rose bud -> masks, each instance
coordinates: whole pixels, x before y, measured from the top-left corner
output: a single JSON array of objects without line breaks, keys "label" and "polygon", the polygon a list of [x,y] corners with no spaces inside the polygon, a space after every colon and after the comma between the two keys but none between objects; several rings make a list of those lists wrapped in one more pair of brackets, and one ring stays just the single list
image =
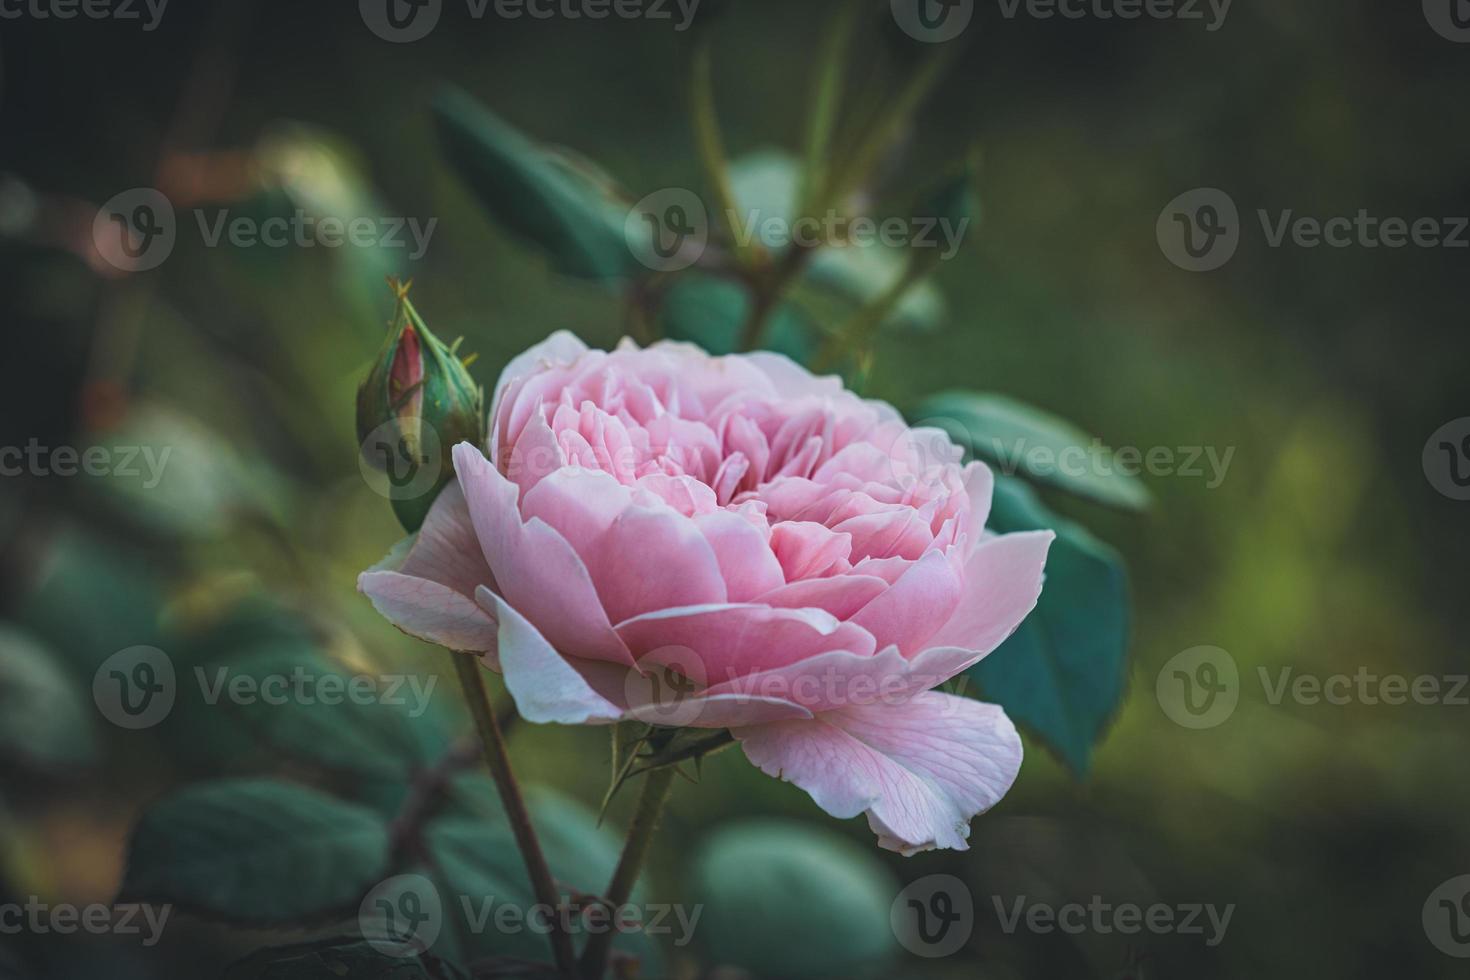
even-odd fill
[{"label": "rose bud", "polygon": [[406,295],[410,284],[394,284],[399,304],[383,346],[357,397],[357,428],[364,468],[375,488],[388,497],[401,524],[410,532],[417,531],[442,488],[453,478],[452,447],[461,442],[484,444],[483,390],[475,384],[453,345],[448,347],[430,332]]}]

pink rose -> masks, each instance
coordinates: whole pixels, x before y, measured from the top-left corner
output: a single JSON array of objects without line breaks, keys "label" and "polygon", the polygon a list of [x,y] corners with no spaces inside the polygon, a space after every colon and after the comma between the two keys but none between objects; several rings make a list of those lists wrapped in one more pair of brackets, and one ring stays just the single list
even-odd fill
[{"label": "pink rose", "polygon": [[626,341],[613,353],[592,350],[562,331],[513,360],[497,383],[490,419],[489,457],[468,443],[453,451],[457,479],[441,493],[420,532],[360,579],[360,587],[384,616],[411,635],[457,650],[478,651],[504,678],[523,716],[534,722],[597,724],[632,718],[668,725],[729,729],[755,766],[804,788],[825,811],[844,819],[864,812],[883,846],[908,853],[932,847],[965,848],[971,819],[1001,799],[1019,772],[1023,748],[1013,725],[999,707],[930,690],[987,655],[1016,628],[1038,600],[1051,532],[985,534],[993,477],[982,463],[960,466],[961,452],[938,430],[910,429],[890,405],[865,400],[770,352],[713,358],[694,346],[664,342],[643,350]]}]

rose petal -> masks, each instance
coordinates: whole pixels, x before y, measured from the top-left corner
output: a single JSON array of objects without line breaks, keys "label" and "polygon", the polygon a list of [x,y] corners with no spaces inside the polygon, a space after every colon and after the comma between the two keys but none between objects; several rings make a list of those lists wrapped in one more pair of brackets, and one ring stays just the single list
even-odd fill
[{"label": "rose petal", "polygon": [[1050,544],[1056,535],[1050,531],[1026,531],[986,538],[970,556],[965,567],[965,595],[951,617],[928,641],[930,645],[960,647],[988,654],[1016,629],[1034,607],[1041,593],[1044,565]]},{"label": "rose petal", "polygon": [[809,721],[789,721],[732,729],[750,761],[764,772],[793,783],[807,791],[823,810],[841,819],[865,813],[882,847],[908,854],[936,847],[966,850],[970,819],[998,803],[1014,782],[1022,762],[1022,745],[1013,725],[998,706],[929,691],[903,704],[855,707],[822,714]]},{"label": "rose petal", "polygon": [[632,658],[613,630],[587,569],[575,550],[545,522],[535,518],[523,525],[517,506],[517,487],[498,472],[480,452],[466,442],[455,447],[453,457],[479,543],[506,599],[543,633],[555,647],[569,654],[631,665]]},{"label": "rose petal", "polygon": [[489,608],[494,608],[500,625],[498,638],[501,665],[506,684],[522,716],[533,723],[602,724],[616,722],[623,717],[625,709],[593,689],[584,676],[557,652],[537,629],[501,597],[482,589],[477,598]]}]

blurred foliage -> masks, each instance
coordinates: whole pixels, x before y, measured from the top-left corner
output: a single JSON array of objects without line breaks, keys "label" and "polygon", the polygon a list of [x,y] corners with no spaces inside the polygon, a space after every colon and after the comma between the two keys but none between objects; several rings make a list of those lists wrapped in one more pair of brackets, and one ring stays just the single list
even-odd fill
[{"label": "blurred foliage", "polygon": [[[1416,5],[1294,3],[1235,8],[1220,32],[1178,21],[1010,20],[980,4],[970,47],[900,143],[913,166],[863,204],[902,200],[980,137],[984,215],[955,259],[933,270],[946,315],[933,331],[880,333],[862,376],[867,392],[909,409],[941,389],[1001,392],[1123,445],[1237,448],[1225,481],[1148,476],[1149,518],[1016,488],[1012,502],[1085,523],[1127,560],[1136,610],[1128,672],[1132,690],[1082,784],[1043,751],[1031,751],[1012,795],[973,826],[972,851],[899,858],[875,852],[861,820],[839,829],[898,880],[957,874],[976,895],[978,930],[963,954],[943,960],[896,959],[890,977],[1457,976],[1457,965],[1426,942],[1418,914],[1425,895],[1470,862],[1463,707],[1278,705],[1247,695],[1222,727],[1190,732],[1169,722],[1152,696],[1155,673],[1176,652],[1205,642],[1229,649],[1249,683],[1259,666],[1313,672],[1464,673],[1466,511],[1431,489],[1418,465],[1424,436],[1464,410],[1463,255],[1445,250],[1272,250],[1250,232],[1229,266],[1202,277],[1169,266],[1152,238],[1159,207],[1187,186],[1222,186],[1242,205],[1312,214],[1466,215],[1470,133],[1452,123],[1469,85],[1463,50],[1428,31]],[[320,658],[342,670],[410,670],[452,688],[442,653],[397,634],[352,592],[354,578],[398,538],[386,501],[367,488],[354,459],[353,395],[393,310],[384,275],[413,276],[429,323],[480,356],[479,379],[558,326],[607,347],[627,326],[604,285],[570,278],[480,208],[447,156],[434,102],[451,83],[545,144],[575,146],[637,190],[697,183],[686,111],[686,37],[638,22],[455,22],[416,45],[384,45],[347,10],[269,2],[172,9],[151,34],[104,22],[6,22],[3,46],[0,283],[6,318],[0,445],[148,446],[172,452],[156,487],[139,477],[0,479],[1,704],[0,897],[108,902],[123,881],[128,837],[145,805],[265,780],[387,822],[410,797],[413,777],[464,728],[452,697],[430,728],[333,712],[334,737],[373,746],[370,771],[357,771],[305,718],[260,720],[184,698],[162,726],[134,733],[112,727],[86,703],[97,666],[124,647],[159,646],[188,681],[194,666]],[[207,249],[182,207],[176,252],[155,272],[122,278],[87,255],[91,210],[120,190],[146,184],[214,214],[400,214],[443,219],[422,260],[384,249]],[[728,149],[741,161],[800,151],[808,67],[829,8],[751,0],[721,18],[714,80]],[[679,787],[657,840],[648,894],[717,906],[688,877],[725,823],[771,814],[831,833],[807,797],[727,752],[706,760],[698,787]],[[21,937],[0,954],[0,973],[50,977],[212,975],[282,936],[187,917],[154,949],[117,937]],[[1209,949],[1196,937],[1003,934],[989,897],[1022,893],[1041,899],[1237,903],[1227,941]],[[587,802],[605,790],[606,732],[548,728],[511,735],[520,774]],[[688,277],[665,300],[665,315],[735,333],[747,312],[723,279]],[[888,89],[913,53],[887,36],[857,52],[867,69],[844,82],[856,105]],[[767,335],[771,345],[814,355],[810,319],[842,319],[797,287]],[[330,923],[276,960],[356,957]],[[570,863],[603,881],[607,852],[575,816]],[[506,869],[504,840],[465,844],[464,875]],[[463,776],[449,807],[494,808],[482,779]],[[555,193],[607,189],[567,162]],[[690,951],[664,949],[667,976],[698,976]],[[723,959],[760,955],[733,925]],[[1091,535],[1077,546],[1082,569],[1099,560]],[[33,738],[12,740],[19,704]]]}]

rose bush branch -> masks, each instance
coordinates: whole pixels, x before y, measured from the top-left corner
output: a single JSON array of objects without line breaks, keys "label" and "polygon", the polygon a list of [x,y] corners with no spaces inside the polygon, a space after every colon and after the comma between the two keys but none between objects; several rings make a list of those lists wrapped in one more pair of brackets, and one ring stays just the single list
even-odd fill
[{"label": "rose bush branch", "polygon": [[[670,792],[676,770],[672,765],[648,772],[628,831],[623,850],[604,898],[611,915],[616,916],[629,898],[638,878],[660,815]],[[583,980],[600,980],[605,971],[614,929],[592,935],[584,951],[581,962]]]},{"label": "rose bush branch", "polygon": [[[482,744],[484,759],[497,788],[518,847],[521,853],[538,902],[548,909],[556,910],[560,903],[560,895],[534,829],[484,685],[478,658],[467,653],[454,653],[456,672]],[[548,924],[548,938],[557,967],[567,976],[575,976],[576,960],[570,937],[559,925],[554,914]]]}]

